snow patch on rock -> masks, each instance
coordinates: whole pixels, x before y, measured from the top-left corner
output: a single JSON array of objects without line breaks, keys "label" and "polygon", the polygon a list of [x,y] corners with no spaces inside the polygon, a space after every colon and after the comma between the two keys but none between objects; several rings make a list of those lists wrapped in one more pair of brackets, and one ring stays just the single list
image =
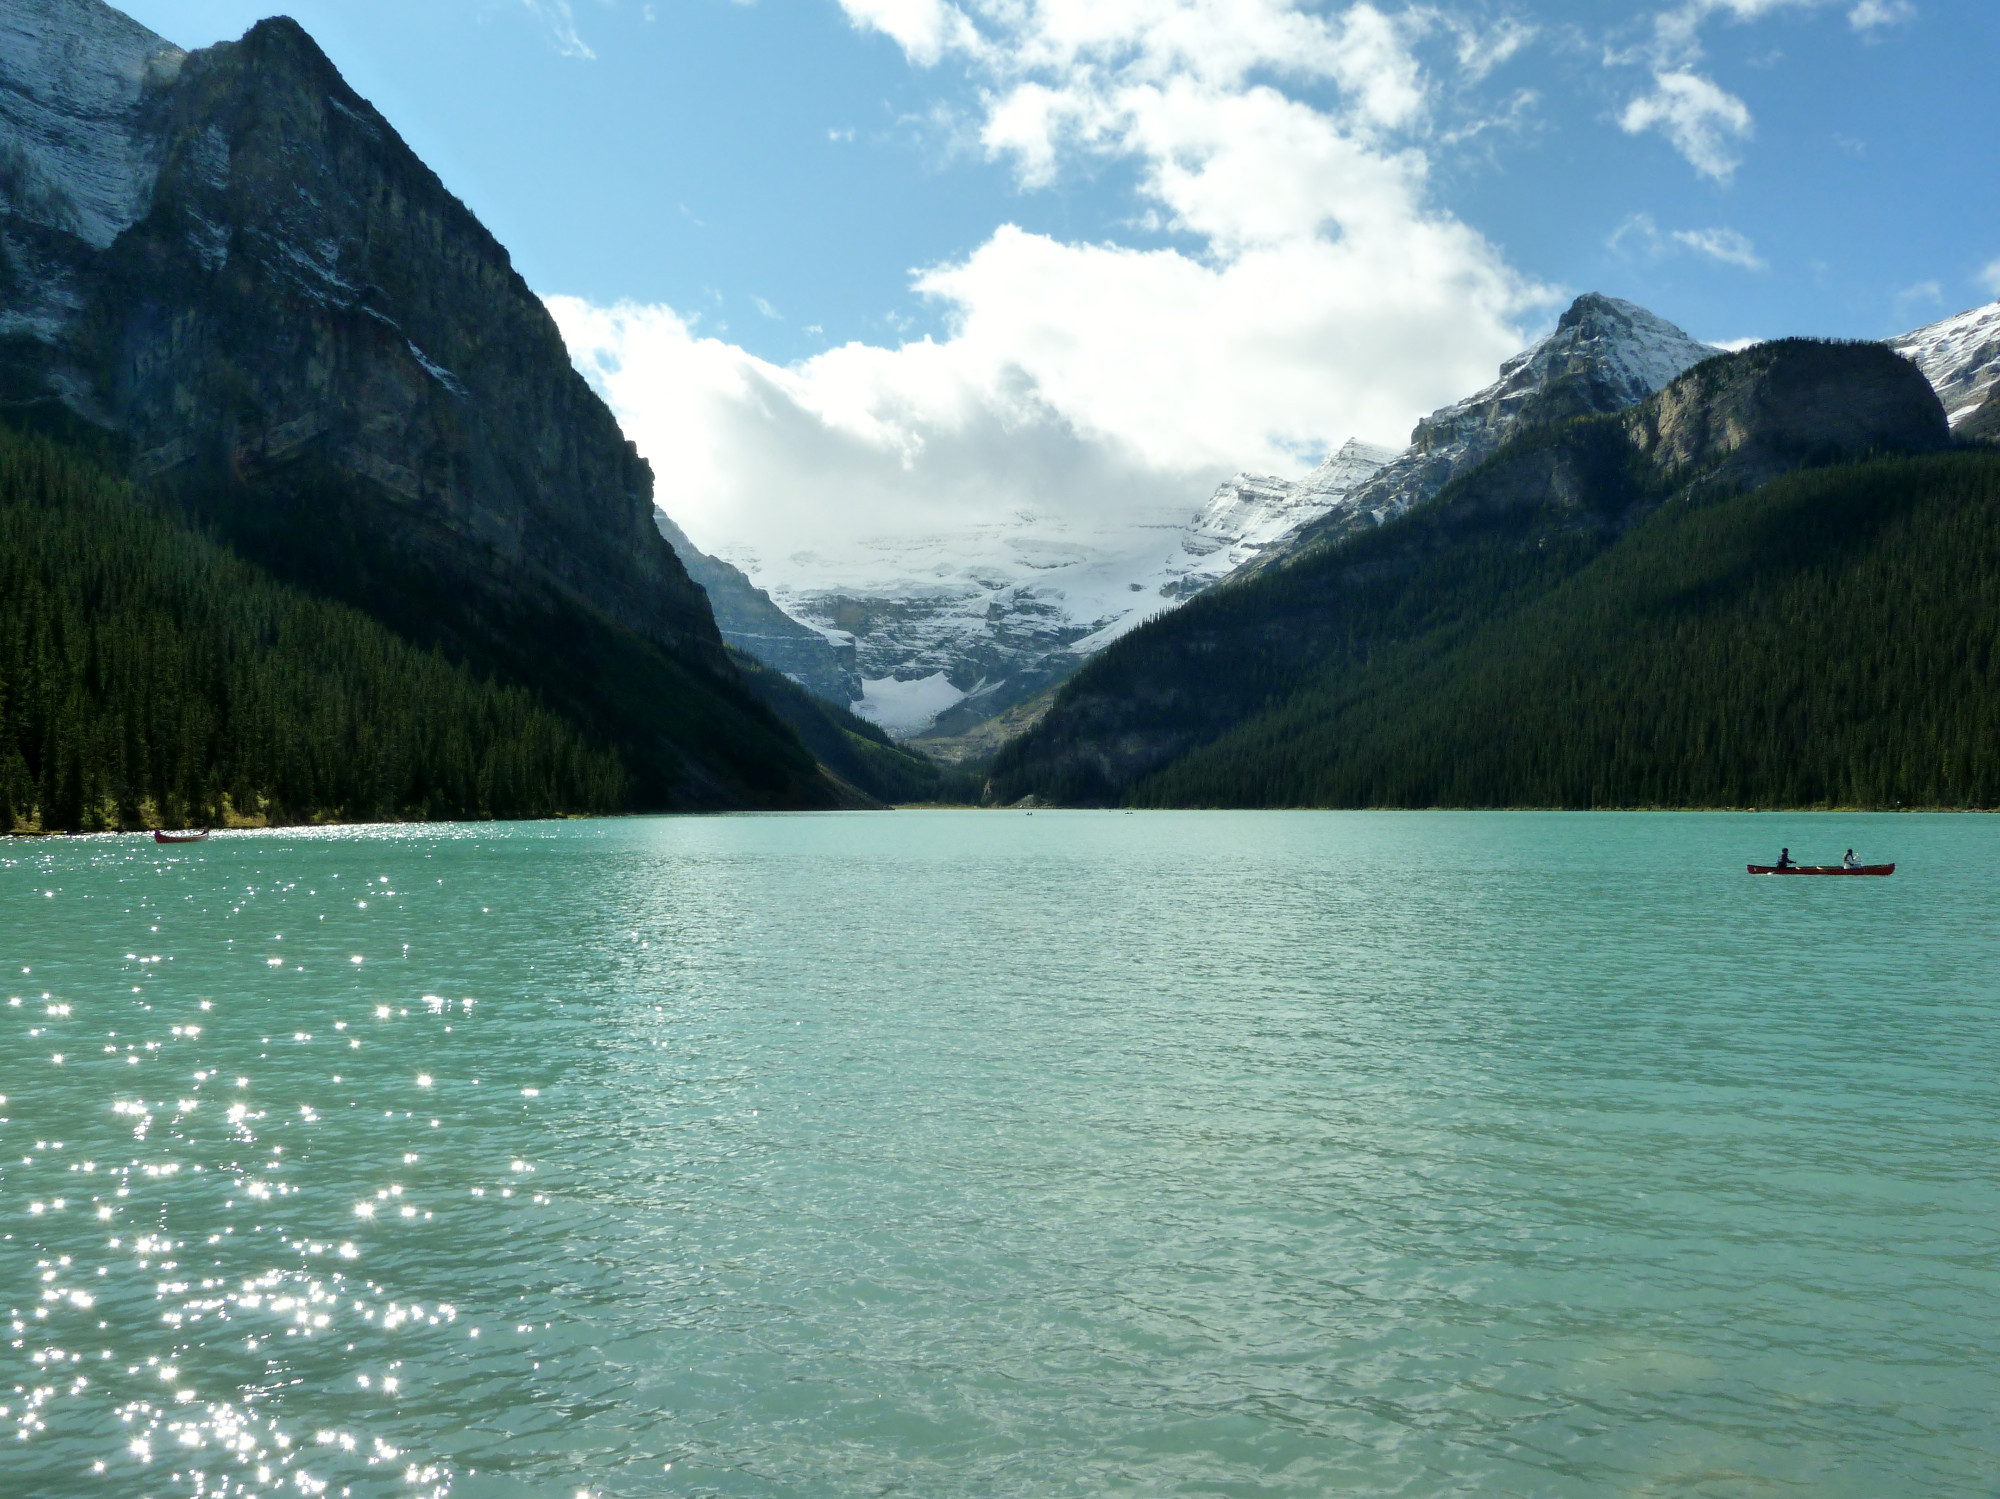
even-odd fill
[{"label": "snow patch on rock", "polygon": [[1450,479],[1478,465],[1526,423],[1624,409],[1648,398],[1694,365],[1721,352],[1635,304],[1596,294],[1579,297],[1550,334],[1504,364],[1495,383],[1419,421],[1405,455],[1352,495],[1353,504],[1383,521],[1440,491]]},{"label": "snow patch on rock", "polygon": [[926,676],[909,680],[898,680],[894,676],[863,681],[863,696],[854,711],[892,734],[905,737],[919,733],[932,725],[941,714],[966,698],[968,694],[955,687],[941,670]]},{"label": "snow patch on rock", "polygon": [[1954,428],[1976,411],[2000,378],[2000,300],[1942,320],[1888,341],[1888,346],[1916,364],[1936,390]]},{"label": "snow patch on rock", "polygon": [[99,0],[8,0],[0,9],[0,211],[79,237],[94,248],[103,250],[148,210],[159,169],[158,145],[139,129],[138,110],[148,90],[176,78],[186,53]]}]

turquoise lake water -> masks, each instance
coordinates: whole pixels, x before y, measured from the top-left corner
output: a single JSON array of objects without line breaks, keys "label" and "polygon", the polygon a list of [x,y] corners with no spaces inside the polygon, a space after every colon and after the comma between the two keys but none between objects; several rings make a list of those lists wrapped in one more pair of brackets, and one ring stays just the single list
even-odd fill
[{"label": "turquoise lake water", "polygon": [[[241,833],[180,850],[119,837],[0,843],[0,1292],[7,1306],[0,1487],[8,1495],[1035,1495],[1992,1495],[2000,1469],[2000,819],[1924,816],[906,813]],[[1892,880],[1749,879],[1786,842],[1800,858],[1897,860]]]}]

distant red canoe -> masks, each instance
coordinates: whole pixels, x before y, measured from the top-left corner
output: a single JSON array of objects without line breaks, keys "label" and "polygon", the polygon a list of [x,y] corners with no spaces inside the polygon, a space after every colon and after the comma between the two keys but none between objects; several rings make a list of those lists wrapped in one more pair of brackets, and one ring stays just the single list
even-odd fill
[{"label": "distant red canoe", "polygon": [[1748,872],[1753,875],[1879,876],[1887,876],[1894,873],[1896,864],[1863,865],[1850,868],[1843,866],[1791,866],[1787,867],[1747,865]]},{"label": "distant red canoe", "polygon": [[208,835],[208,831],[204,830],[182,833],[169,833],[155,829],[153,836],[156,842],[162,844],[171,844],[188,843],[204,841]]}]

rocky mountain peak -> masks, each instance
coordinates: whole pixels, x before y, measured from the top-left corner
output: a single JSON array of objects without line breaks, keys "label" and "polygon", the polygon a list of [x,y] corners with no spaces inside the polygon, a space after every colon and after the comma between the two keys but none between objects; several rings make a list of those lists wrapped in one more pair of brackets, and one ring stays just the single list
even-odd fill
[{"label": "rocky mountain peak", "polygon": [[1595,292],[1577,298],[1548,336],[1503,364],[1496,383],[1420,421],[1412,434],[1412,456],[1437,455],[1443,464],[1412,462],[1405,466],[1397,497],[1408,496],[1403,509],[1427,488],[1432,494],[1458,472],[1496,448],[1513,431],[1527,424],[1619,410],[1642,401],[1694,364],[1717,352],[1642,307]]},{"label": "rocky mountain peak", "polygon": [[345,525],[450,586],[512,605],[529,596],[582,603],[625,627],[727,670],[707,602],[651,522],[652,474],[570,361],[556,325],[494,238],[341,75],[302,27],[286,18],[261,21],[237,41],[185,54],[97,0],[7,0],[0,24],[0,170],[0,332],[28,335],[0,342],[0,395],[17,401],[53,398],[128,440],[138,480],[250,518],[280,550],[337,507]]},{"label": "rocky mountain peak", "polygon": [[1304,549],[1325,544],[1399,514],[1442,490],[1453,478],[1476,467],[1518,431],[1542,423],[1623,410],[1643,401],[1688,369],[1719,352],[1638,305],[1594,292],[1577,298],[1547,336],[1504,363],[1494,384],[1417,422],[1409,448],[1374,475],[1354,485],[1325,512],[1246,565],[1246,575],[1280,565]]}]

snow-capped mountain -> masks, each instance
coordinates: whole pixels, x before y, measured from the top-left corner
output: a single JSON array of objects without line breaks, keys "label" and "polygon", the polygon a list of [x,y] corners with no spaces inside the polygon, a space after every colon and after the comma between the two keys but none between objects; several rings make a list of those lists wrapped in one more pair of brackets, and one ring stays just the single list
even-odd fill
[{"label": "snow-capped mountain", "polygon": [[1482,462],[1516,432],[1528,426],[1588,414],[1608,414],[1640,403],[1692,366],[1721,352],[1635,304],[1594,293],[1578,297],[1549,335],[1503,364],[1494,384],[1419,421],[1409,448],[1372,478],[1354,486],[1322,516],[1302,525],[1247,566],[1249,572],[1277,564],[1303,547],[1325,543],[1398,515]]},{"label": "snow-capped mountain", "polygon": [[1203,587],[1262,554],[1294,532],[1340,508],[1351,495],[1398,458],[1398,450],[1352,440],[1297,482],[1266,476],[1239,475],[1220,486],[1195,521],[1183,546],[1189,554],[1227,560],[1218,568],[1213,564],[1190,571],[1188,578]]},{"label": "snow-capped mountain", "polygon": [[786,613],[822,631],[843,653],[851,648],[864,687],[856,709],[899,735],[960,733],[1068,676],[1084,659],[1142,623],[1234,573],[1256,571],[1316,537],[1334,537],[1399,513],[1482,460],[1524,424],[1631,407],[1716,350],[1632,303],[1593,294],[1578,298],[1551,334],[1505,364],[1495,384],[1420,421],[1404,453],[1351,441],[1300,480],[1242,473],[1223,483],[1189,520],[1083,526],[1033,516],[952,536],[898,536],[858,542],[844,558],[730,556]]},{"label": "snow-capped mountain", "polygon": [[1046,517],[949,536],[905,536],[872,540],[841,560],[796,555],[761,566],[761,559],[737,556],[735,560],[788,614],[817,628],[859,667],[863,691],[855,709],[898,735],[960,732],[1059,681],[1097,649],[1218,580],[1307,522],[1329,513],[1354,485],[1376,473],[1394,452],[1352,441],[1302,480],[1241,474],[1219,486],[1206,506],[1184,520],[1104,524],[1094,530]]},{"label": "snow-capped mountain", "polygon": [[2000,300],[1942,320],[1888,341],[1889,347],[1915,362],[1935,388],[1954,428],[1959,427],[1978,410],[2000,378]]}]

